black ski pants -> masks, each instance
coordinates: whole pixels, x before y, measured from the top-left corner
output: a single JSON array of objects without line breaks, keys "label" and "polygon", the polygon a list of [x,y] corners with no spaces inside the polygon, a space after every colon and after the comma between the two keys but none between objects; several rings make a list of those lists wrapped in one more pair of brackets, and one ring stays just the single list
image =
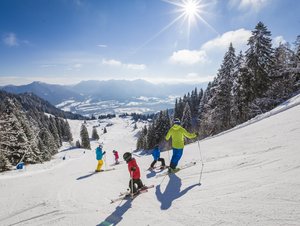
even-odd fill
[{"label": "black ski pants", "polygon": [[165,166],[165,162],[164,158],[160,158],[157,160],[154,160],[151,164],[152,169],[153,168],[157,161],[160,161],[161,162],[161,166]]},{"label": "black ski pants", "polygon": [[139,190],[137,189],[140,189],[145,186],[143,184],[141,180],[142,179],[130,179],[129,184],[130,191],[131,193],[135,193]]}]

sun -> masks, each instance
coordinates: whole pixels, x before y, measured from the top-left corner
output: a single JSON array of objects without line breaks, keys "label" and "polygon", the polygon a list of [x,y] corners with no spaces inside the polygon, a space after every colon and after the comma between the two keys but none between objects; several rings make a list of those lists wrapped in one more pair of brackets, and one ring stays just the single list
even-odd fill
[{"label": "sun", "polygon": [[209,28],[214,32],[218,34],[218,33],[204,18],[204,14],[208,14],[207,7],[209,4],[210,6],[209,0],[161,0],[169,4],[176,6],[175,14],[176,13],[178,13],[178,16],[169,24],[173,25],[176,22],[182,20],[183,22],[187,22],[187,35],[190,36],[191,30],[194,25],[197,25],[198,21],[202,23]]},{"label": "sun", "polygon": [[200,16],[201,12],[201,6],[199,1],[195,0],[185,0],[187,1],[183,1],[182,4],[180,4],[181,9],[180,9],[186,18],[191,22],[195,21],[196,18]]}]

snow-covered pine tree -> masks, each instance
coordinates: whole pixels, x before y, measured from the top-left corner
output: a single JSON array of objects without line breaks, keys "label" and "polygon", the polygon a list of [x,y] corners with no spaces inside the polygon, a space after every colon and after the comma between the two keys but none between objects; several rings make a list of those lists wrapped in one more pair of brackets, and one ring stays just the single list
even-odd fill
[{"label": "snow-covered pine tree", "polygon": [[154,123],[153,123],[149,125],[147,135],[147,140],[146,138],[147,142],[146,149],[151,149],[157,144],[156,141],[157,143],[156,138],[156,134],[155,127]]},{"label": "snow-covered pine tree", "polygon": [[174,114],[174,118],[179,118],[180,115],[179,110],[179,105],[177,97],[175,101]]},{"label": "snow-covered pine tree", "polygon": [[8,98],[6,98],[3,103],[1,108],[0,119],[1,124],[2,134],[0,145],[0,150],[6,150],[4,154],[6,158],[11,164],[16,165],[20,160],[24,159],[25,155],[29,154],[31,149],[30,144],[26,135],[19,120],[16,115],[21,115],[21,109],[16,100]]},{"label": "snow-covered pine tree", "polygon": [[294,54],[287,43],[285,44],[281,44],[275,49],[274,54],[274,63],[271,75],[270,76],[272,82],[271,83],[269,88],[266,93],[266,95],[269,100],[269,107],[266,107],[266,111],[271,109],[283,101],[289,98],[293,92],[294,81],[293,80],[292,59]]},{"label": "snow-covered pine tree", "polygon": [[273,50],[272,46],[271,33],[263,23],[260,21],[252,32],[252,36],[249,38],[248,43],[249,48],[246,52],[245,56],[247,69],[250,74],[251,78],[251,85],[255,95],[253,99],[260,98],[264,97],[264,92],[268,89],[270,80],[269,75],[270,75],[273,63]]},{"label": "snow-covered pine tree", "polygon": [[43,153],[43,160],[50,160],[52,156],[53,155],[57,153],[58,151],[57,140],[56,142],[53,136],[49,130],[45,128],[41,128],[39,135],[39,136],[41,140],[40,146],[44,148]]},{"label": "snow-covered pine tree", "polygon": [[81,144],[82,148],[89,149],[91,149],[90,144],[89,136],[86,126],[83,124],[82,124],[80,132],[81,140]]},{"label": "snow-covered pine tree", "polygon": [[59,147],[60,147],[62,143],[61,141],[60,134],[57,127],[58,121],[59,123],[58,119],[54,119],[51,115],[49,118],[49,130],[53,137],[56,143],[56,146]]},{"label": "snow-covered pine tree", "polygon": [[191,131],[192,129],[192,119],[190,106],[188,102],[187,101],[183,112],[182,120],[181,118],[182,125],[186,130]]},{"label": "snow-covered pine tree", "polygon": [[212,95],[208,102],[209,106],[209,111],[207,108],[206,115],[206,126],[210,133],[211,134],[216,134],[227,129],[231,128],[230,122],[230,118],[232,98],[232,93],[233,79],[235,64],[236,60],[235,51],[231,43],[227,52],[226,52],[221,66],[219,70],[216,78],[211,89],[212,91]]},{"label": "snow-covered pine tree", "polygon": [[236,60],[233,75],[233,84],[231,93],[232,93],[230,120],[230,124],[232,128],[233,127],[243,122],[243,120],[244,120],[242,115],[246,107],[244,98],[242,94],[243,89],[247,89],[247,87],[243,87],[241,76],[242,77],[243,66],[244,68],[245,66],[245,62],[243,52],[242,54],[242,50],[236,58]]},{"label": "snow-covered pine tree", "polygon": [[292,60],[293,66],[293,73],[294,87],[294,91],[299,91],[300,89],[300,35],[298,35],[294,44],[295,44],[295,47],[294,56]]},{"label": "snow-covered pine tree", "polygon": [[69,123],[68,124],[68,120],[65,120],[64,124],[65,126],[64,125],[63,136],[63,140],[69,142],[71,142],[73,139]]},{"label": "snow-covered pine tree", "polygon": [[92,139],[95,140],[99,140],[99,136],[96,128],[95,126],[92,131]]},{"label": "snow-covered pine tree", "polygon": [[[7,153],[7,150],[1,149],[0,150],[0,172],[4,171],[9,170],[12,166],[7,158],[5,153]],[[0,132],[0,139],[1,137],[1,130]]]}]

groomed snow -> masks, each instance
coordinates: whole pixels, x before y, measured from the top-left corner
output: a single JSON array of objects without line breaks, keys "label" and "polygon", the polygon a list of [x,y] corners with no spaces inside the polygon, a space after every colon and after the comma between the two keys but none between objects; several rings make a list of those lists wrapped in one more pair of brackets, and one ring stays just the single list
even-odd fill
[{"label": "groomed snow", "polygon": [[[71,149],[65,144],[60,153],[55,156],[52,161],[43,164],[27,166],[25,170],[0,173],[0,225],[134,225],[138,226],[147,225],[288,225],[300,225],[300,96],[297,96],[270,112],[260,116],[236,128],[200,142],[200,148],[204,162],[204,168],[200,187],[198,183],[201,167],[199,147],[197,142],[186,146],[180,163],[183,164],[192,160],[197,160],[197,165],[179,172],[175,175],[155,178],[155,173],[146,171],[152,160],[151,156],[135,156],[140,167],[143,182],[148,185],[152,184],[156,186],[132,201],[126,201],[110,204],[110,199],[118,197],[119,192],[126,190],[129,179],[129,174],[125,163],[115,166],[116,170],[96,174],[92,174],[97,164],[94,151],[98,142],[92,142],[92,150],[76,149]],[[108,133],[103,134],[102,130],[106,123],[102,122],[97,128],[107,153],[104,168],[110,168],[113,161],[112,149],[118,150],[121,157],[124,152],[134,150],[136,142],[136,133],[133,129],[134,124],[128,119],[115,118],[109,121],[114,124],[107,128]],[[81,121],[69,121],[73,132],[74,141],[78,140]],[[98,125],[98,121],[86,122],[90,133],[93,125]],[[168,164],[171,153],[166,151],[162,155]]]}]

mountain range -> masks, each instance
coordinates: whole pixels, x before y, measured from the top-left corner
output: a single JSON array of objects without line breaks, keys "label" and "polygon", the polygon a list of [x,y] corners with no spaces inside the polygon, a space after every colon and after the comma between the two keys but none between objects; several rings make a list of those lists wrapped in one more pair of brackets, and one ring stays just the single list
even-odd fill
[{"label": "mountain range", "polygon": [[64,110],[85,115],[111,113],[135,112],[140,113],[149,113],[168,108],[172,108],[174,105],[174,99],[187,93],[195,89],[205,88],[208,83],[188,84],[154,84],[140,79],[131,81],[127,80],[118,80],[96,81],[95,80],[83,81],[74,85],[57,85],[38,82],[33,82],[29,84],[17,86],[15,85],[9,85],[0,87],[4,91],[18,94],[27,92],[31,92]]}]

